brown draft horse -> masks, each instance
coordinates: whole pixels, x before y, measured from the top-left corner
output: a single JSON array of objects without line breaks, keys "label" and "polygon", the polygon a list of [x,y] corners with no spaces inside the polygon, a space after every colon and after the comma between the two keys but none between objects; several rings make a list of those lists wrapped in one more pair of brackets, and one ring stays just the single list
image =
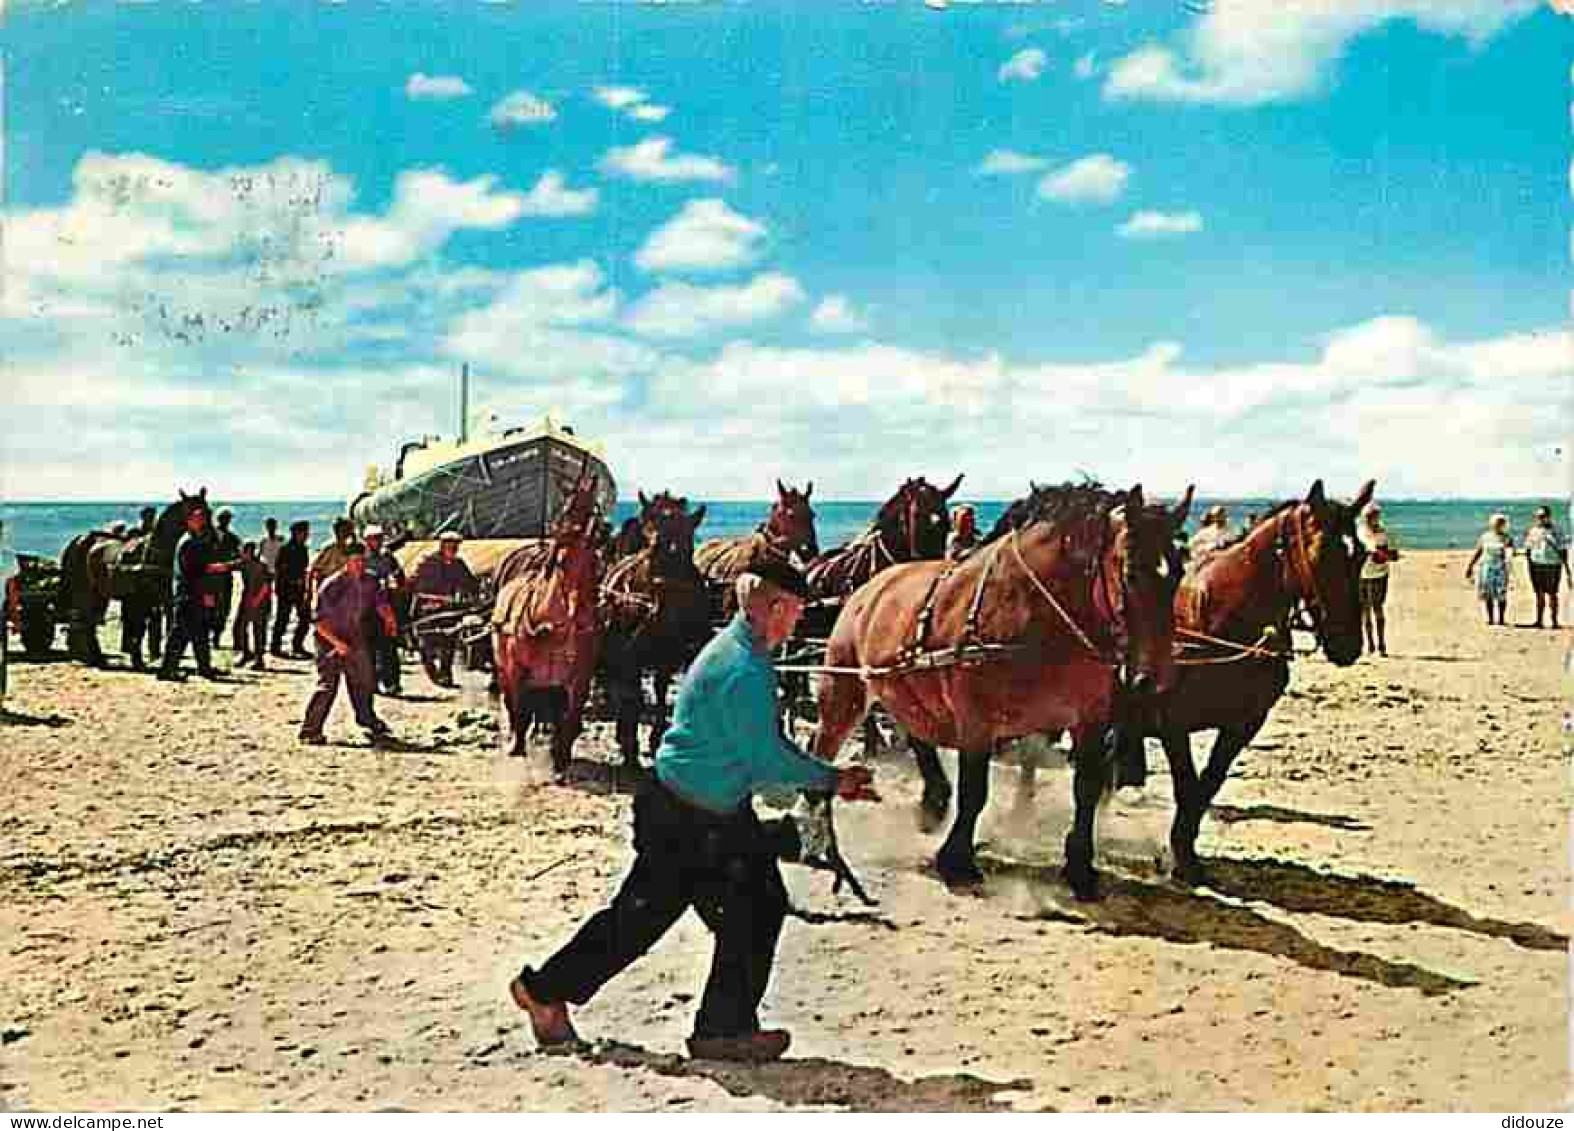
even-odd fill
[{"label": "brown draft horse", "polygon": [[[1304,608],[1323,653],[1336,666],[1351,666],[1362,652],[1358,579],[1364,554],[1353,523],[1375,492],[1375,481],[1368,481],[1349,505],[1328,499],[1319,478],[1304,499],[1283,503],[1232,545],[1215,553],[1184,578],[1173,603],[1176,633],[1183,652],[1171,690],[1140,704],[1126,733],[1123,761],[1143,762],[1142,739],[1147,735],[1161,739],[1170,765],[1176,805],[1171,837],[1174,876],[1190,884],[1207,882],[1194,848],[1201,820],[1225,780],[1235,757],[1256,735],[1290,682],[1291,618],[1297,608]],[[1189,734],[1204,729],[1218,730],[1206,767],[1199,778],[1192,759]]]},{"label": "brown draft horse", "polygon": [[529,726],[537,719],[553,720],[552,765],[558,776],[567,771],[600,652],[598,597],[602,571],[597,539],[600,516],[595,505],[596,479],[582,472],[562,513],[544,543],[516,550],[500,563],[493,578],[497,594],[491,622],[498,684],[505,702],[513,737],[512,755],[524,756]]},{"label": "brown draft horse", "polygon": [[1076,816],[1065,846],[1065,874],[1078,899],[1096,898],[1098,878],[1092,862],[1095,810],[1111,779],[1105,738],[1114,721],[1121,672],[1132,695],[1164,691],[1174,679],[1172,601],[1180,565],[1173,538],[1189,507],[1191,492],[1175,511],[1145,504],[1140,486],[1118,494],[1085,484],[1039,492],[1032,520],[993,539],[959,562],[924,562],[888,568],[854,593],[835,623],[818,691],[819,725],[813,748],[821,758],[831,759],[875,698],[919,741],[958,749],[961,781],[958,815],[934,862],[948,884],[976,884],[983,879],[974,856],[975,823],[986,802],[990,759],[1001,741],[1053,729],[1070,729],[1074,739]]},{"label": "brown draft horse", "polygon": [[648,748],[654,754],[666,729],[668,689],[675,674],[686,667],[711,635],[710,612],[704,582],[693,562],[694,532],[706,516],[704,506],[689,514],[687,500],[664,491],[650,499],[640,492],[640,526],[645,547],[611,565],[599,590],[604,629],[600,670],[616,720],[617,740],[625,766],[639,765],[638,727],[643,706],[643,675],[649,671],[653,680],[656,717]]},{"label": "brown draft horse", "polygon": [[795,557],[806,564],[819,554],[814,514],[810,504],[813,488],[812,480],[801,493],[777,479],[778,497],[765,521],[750,536],[733,539],[716,539],[705,542],[694,553],[694,563],[708,585],[714,612],[719,616],[729,616],[737,609],[733,582],[761,560],[776,559],[790,561]]},{"label": "brown draft horse", "polygon": [[121,601],[122,647],[136,670],[144,667],[142,648],[151,611],[171,600],[176,546],[185,532],[185,519],[192,509],[208,507],[206,486],[194,496],[182,490],[178,499],[160,512],[150,535],[136,535],[123,540],[102,532],[91,532],[74,538],[62,553],[62,590],[59,603],[68,618],[68,647],[73,658],[101,668],[108,663],[97,640],[97,630],[112,600]]}]

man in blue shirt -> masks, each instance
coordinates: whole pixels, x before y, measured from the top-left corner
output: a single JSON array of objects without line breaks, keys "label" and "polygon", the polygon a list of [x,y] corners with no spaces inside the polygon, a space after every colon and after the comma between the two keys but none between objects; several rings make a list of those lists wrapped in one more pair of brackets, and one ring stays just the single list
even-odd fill
[{"label": "man in blue shirt", "polygon": [[695,1058],[764,1061],[780,1058],[791,1041],[787,1031],[761,1029],[757,1010],[767,985],[788,902],[774,847],[751,806],[754,791],[776,785],[836,792],[847,800],[873,798],[867,767],[840,769],[814,759],[783,736],[777,725],[777,684],[769,654],[792,634],[808,592],[802,573],[788,563],[771,560],[740,578],[740,613],[698,654],[680,688],[672,723],[656,755],[654,779],[635,798],[633,818],[636,859],[616,896],[538,971],[527,966],[509,987],[516,1004],[529,1013],[534,1034],[542,1047],[577,1041],[566,1003],[584,1004],[610,979],[648,951],[690,906],[716,936],[712,965],[688,1048]]}]

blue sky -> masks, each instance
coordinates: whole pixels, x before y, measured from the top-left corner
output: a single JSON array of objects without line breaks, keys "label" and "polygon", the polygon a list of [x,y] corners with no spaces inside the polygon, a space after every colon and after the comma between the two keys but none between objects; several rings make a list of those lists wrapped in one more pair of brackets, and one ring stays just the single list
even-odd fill
[{"label": "blue sky", "polygon": [[1540,494],[1562,490],[1574,345],[1567,330],[1569,22],[1527,0],[1364,0],[1171,4],[770,3],[180,3],[12,5],[6,24],[6,366],[16,410],[7,414],[0,488],[16,499],[157,496],[203,481],[229,497],[341,496],[409,435],[452,431],[455,372],[469,361],[480,400],[512,424],[553,408],[605,444],[625,493],[669,486],[698,497],[763,498],[778,475],[836,497],[879,497],[906,474],[966,475],[970,493],[989,497],[1083,470],[1164,490],[1285,494],[1322,475],[1344,492],[1371,476],[1392,496]]}]

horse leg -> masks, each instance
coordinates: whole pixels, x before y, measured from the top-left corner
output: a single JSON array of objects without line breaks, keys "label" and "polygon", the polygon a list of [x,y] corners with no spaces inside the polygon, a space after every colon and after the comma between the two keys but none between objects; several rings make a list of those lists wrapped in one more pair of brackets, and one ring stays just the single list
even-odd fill
[{"label": "horse leg", "polygon": [[1175,879],[1190,886],[1206,883],[1206,875],[1196,855],[1195,843],[1205,806],[1191,751],[1189,734],[1184,730],[1168,728],[1159,734],[1169,763],[1176,806],[1170,837],[1172,859],[1171,872]]},{"label": "horse leg", "polygon": [[950,808],[952,785],[939,758],[936,747],[914,737],[910,742],[924,785],[918,813],[918,823],[920,831],[930,834],[939,828]]},{"label": "horse leg", "polygon": [[983,882],[983,875],[976,862],[975,851],[976,822],[987,801],[991,752],[961,751],[958,756],[959,780],[957,812],[952,827],[935,860],[935,865],[942,879],[951,887],[977,886]]},{"label": "horse leg", "polygon": [[133,668],[138,671],[146,669],[142,651],[142,643],[146,631],[147,613],[146,605],[139,601],[123,601],[121,606],[123,623],[122,642],[122,651],[128,655]]},{"label": "horse leg", "polygon": [[618,677],[611,681],[609,690],[616,718],[616,737],[622,761],[626,767],[637,768],[639,764],[638,730],[643,696],[637,673],[633,680]]},{"label": "horse leg", "polygon": [[569,698],[565,691],[553,688],[543,690],[539,693],[547,715],[551,719],[552,733],[550,752],[554,774],[561,777],[567,775],[570,767],[573,736],[569,729]]},{"label": "horse leg", "polygon": [[1073,752],[1075,817],[1065,841],[1065,862],[1063,873],[1077,900],[1090,901],[1098,898],[1098,874],[1093,864],[1096,809],[1108,791],[1111,779],[1111,766],[1106,755],[1104,732],[1101,728],[1090,728],[1075,734]]}]

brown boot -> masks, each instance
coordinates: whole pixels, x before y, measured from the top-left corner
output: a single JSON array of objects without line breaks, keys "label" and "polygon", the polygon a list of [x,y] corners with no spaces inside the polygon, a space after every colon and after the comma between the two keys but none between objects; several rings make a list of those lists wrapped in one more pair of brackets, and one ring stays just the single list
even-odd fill
[{"label": "brown boot", "polygon": [[784,1030],[759,1030],[739,1037],[691,1038],[687,1043],[691,1058],[699,1060],[716,1060],[761,1063],[778,1060],[792,1044],[790,1034]]},{"label": "brown boot", "polygon": [[548,1004],[537,1001],[530,993],[520,978],[516,977],[509,985],[510,995],[517,1006],[529,1015],[533,1034],[539,1046],[543,1048],[560,1047],[576,1043],[580,1040],[571,1022],[567,1006],[563,1003]]}]

